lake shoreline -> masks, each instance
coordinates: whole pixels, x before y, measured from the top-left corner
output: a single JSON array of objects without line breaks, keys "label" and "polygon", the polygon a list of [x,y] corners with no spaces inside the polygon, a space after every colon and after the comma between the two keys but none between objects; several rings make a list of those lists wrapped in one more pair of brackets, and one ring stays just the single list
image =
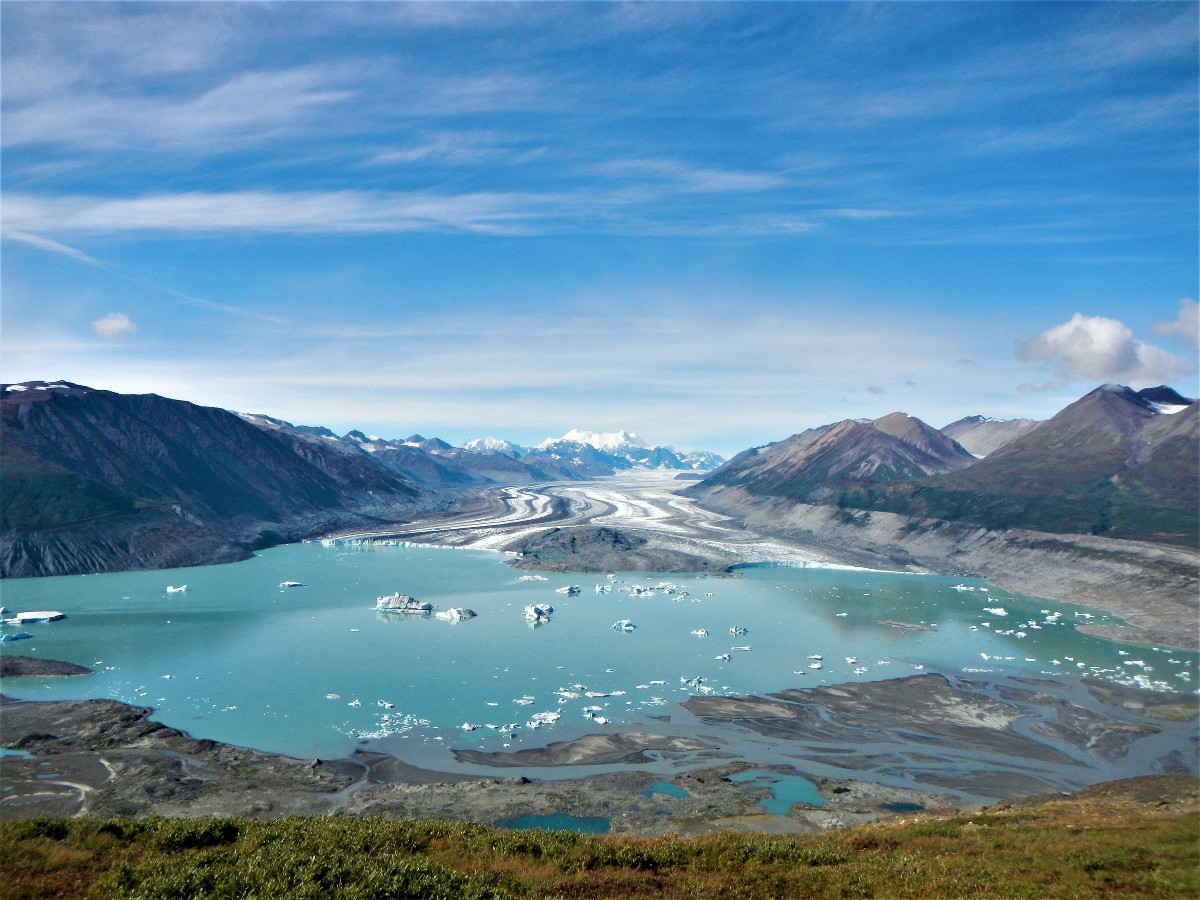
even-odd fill
[{"label": "lake shoreline", "polygon": [[[1196,748],[1184,738],[1197,714],[1194,698],[1155,694],[1102,683],[1064,686],[1032,679],[988,683],[922,675],[889,681],[785,691],[763,697],[692,697],[684,706],[698,718],[688,738],[620,728],[506,753],[476,754],[467,761],[493,769],[489,773],[442,772],[413,765],[396,756],[361,745],[346,758],[303,760],[203,739],[153,721],[153,710],[108,700],[36,701],[0,697],[5,723],[0,769],[7,790],[0,797],[0,818],[22,818],[42,814],[136,816],[232,815],[271,818],[289,815],[336,815],[461,819],[488,824],[521,817],[565,814],[609,819],[615,833],[636,835],[697,834],[724,828],[786,832],[821,831],[895,816],[894,809],[962,810],[1142,775],[1197,774]],[[782,779],[802,775],[816,786],[822,805],[799,804],[783,815],[767,815],[759,803],[771,797],[769,784],[729,780],[747,770]],[[769,752],[743,755],[736,734],[750,732]],[[571,766],[610,765],[614,771],[571,778]],[[682,798],[649,792],[652,785],[666,780],[686,795]],[[646,770],[645,763],[670,759],[678,769],[670,774]],[[548,778],[511,773],[544,771]]]}]

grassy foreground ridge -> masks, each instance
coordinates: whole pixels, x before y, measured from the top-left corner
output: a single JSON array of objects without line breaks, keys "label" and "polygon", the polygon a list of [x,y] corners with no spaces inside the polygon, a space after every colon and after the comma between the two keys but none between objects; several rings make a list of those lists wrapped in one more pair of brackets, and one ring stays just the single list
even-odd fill
[{"label": "grassy foreground ridge", "polygon": [[931,817],[801,836],[725,832],[690,838],[637,839],[593,837],[563,832],[510,831],[465,823],[341,818],[239,819],[76,819],[43,817],[0,824],[5,874],[0,880],[0,898],[356,898],[572,898],[687,897],[770,898],[793,897],[997,898],[1200,897],[1200,819],[1195,778],[1154,777],[1102,785],[1075,796],[988,808],[970,816]]}]

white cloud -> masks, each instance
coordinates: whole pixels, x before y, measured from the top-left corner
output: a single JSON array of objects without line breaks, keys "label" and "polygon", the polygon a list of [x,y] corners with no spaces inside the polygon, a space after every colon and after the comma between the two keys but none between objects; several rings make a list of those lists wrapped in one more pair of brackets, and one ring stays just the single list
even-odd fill
[{"label": "white cloud", "polygon": [[1118,320],[1075,313],[1070,320],[1029,339],[1018,347],[1017,358],[1026,361],[1042,361],[1048,363],[1067,380],[1116,381],[1138,383],[1165,382],[1189,372],[1189,366],[1181,359],[1159,348],[1135,339],[1132,330]]},{"label": "white cloud", "polygon": [[18,241],[48,252],[58,253],[87,264],[103,268],[105,264],[77,249],[53,240],[37,235],[15,230],[6,229],[3,233],[4,238]]},{"label": "white cloud", "polygon": [[137,327],[127,314],[120,312],[112,312],[91,323],[93,329],[97,335],[107,338],[114,338],[124,334],[137,332]]},{"label": "white cloud", "polygon": [[1155,333],[1171,336],[1176,338],[1195,352],[1200,352],[1200,303],[1190,298],[1184,298],[1179,301],[1176,320],[1159,322],[1152,327]]},{"label": "white cloud", "polygon": [[425,192],[391,193],[348,190],[342,191],[281,193],[268,191],[200,192],[149,195],[135,198],[111,198],[91,196],[45,197],[29,194],[6,194],[3,205],[5,221],[25,229],[89,232],[156,231],[174,232],[381,233],[445,228],[470,231],[511,232],[518,230],[523,220],[545,215],[556,202],[555,195],[528,195],[479,192],[455,195],[439,195]]}]

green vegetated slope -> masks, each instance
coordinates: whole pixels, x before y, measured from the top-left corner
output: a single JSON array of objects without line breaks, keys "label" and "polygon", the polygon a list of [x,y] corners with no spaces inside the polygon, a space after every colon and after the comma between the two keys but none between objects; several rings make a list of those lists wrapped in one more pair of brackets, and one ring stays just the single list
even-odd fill
[{"label": "green vegetated slope", "polygon": [[1075,797],[986,810],[973,815],[864,826],[816,835],[784,836],[728,832],[692,838],[601,838],[561,832],[508,831],[464,823],[317,818],[256,821],[242,819],[128,820],[44,818],[0,824],[0,842],[5,848],[5,876],[0,879],[0,898],[291,898],[602,898],[783,897],[996,898],[1192,897],[1200,895],[1200,818],[1197,814],[1195,778],[1157,777],[1097,787]]},{"label": "green vegetated slope", "polygon": [[25,445],[6,439],[0,447],[0,531],[51,529],[66,525],[88,524],[133,514],[137,507],[135,500],[126,494],[84,476],[38,458]]}]

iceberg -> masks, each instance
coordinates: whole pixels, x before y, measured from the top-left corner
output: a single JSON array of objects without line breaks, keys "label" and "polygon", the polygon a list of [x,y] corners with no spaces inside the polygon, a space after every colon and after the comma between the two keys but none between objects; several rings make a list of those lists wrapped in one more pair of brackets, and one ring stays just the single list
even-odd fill
[{"label": "iceberg", "polygon": [[431,612],[433,608],[431,603],[418,601],[412,597],[398,592],[391,595],[379,596],[377,600],[376,610],[388,612],[415,613],[422,614]]}]

